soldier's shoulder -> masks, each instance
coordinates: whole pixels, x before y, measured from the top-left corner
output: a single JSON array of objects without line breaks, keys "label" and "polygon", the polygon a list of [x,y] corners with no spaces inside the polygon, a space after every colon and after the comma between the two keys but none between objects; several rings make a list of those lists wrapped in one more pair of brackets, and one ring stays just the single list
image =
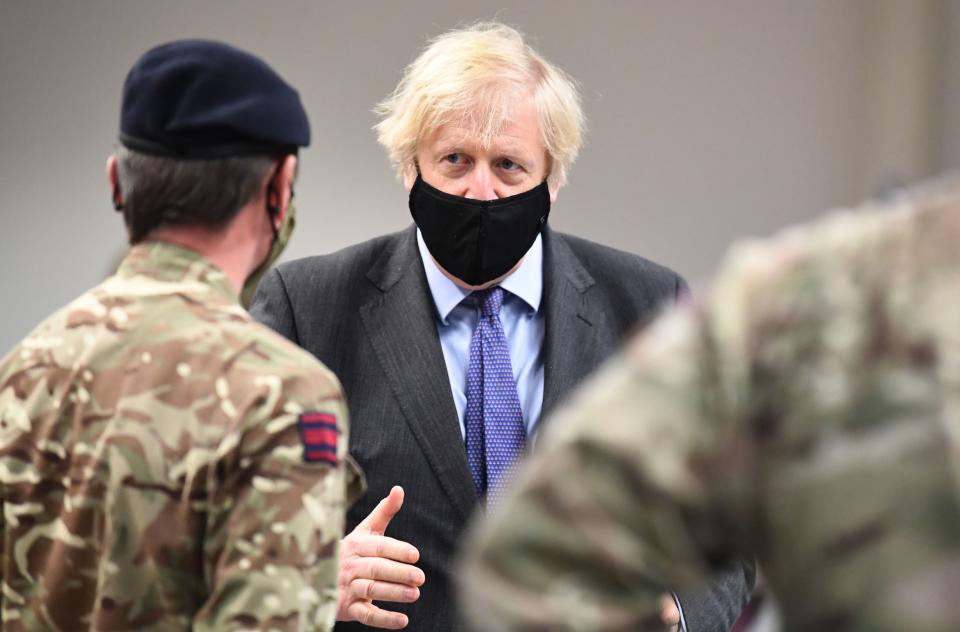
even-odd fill
[{"label": "soldier's shoulder", "polygon": [[340,397],[341,387],[336,375],[311,354],[268,327],[256,321],[248,314],[246,319],[238,328],[242,334],[238,336],[225,338],[225,343],[239,349],[246,348],[251,351],[237,356],[242,362],[255,368],[259,367],[285,381],[295,380],[309,383],[319,397]]},{"label": "soldier's shoulder", "polygon": [[745,293],[759,300],[782,287],[795,291],[793,298],[798,299],[828,291],[838,283],[856,281],[855,289],[863,290],[888,282],[890,267],[904,263],[890,256],[905,247],[912,247],[911,232],[925,212],[910,203],[869,202],[859,207],[834,209],[809,222],[787,227],[768,237],[741,240],[731,247],[722,264],[714,286],[714,293],[720,295]]},{"label": "soldier's shoulder", "polygon": [[[64,360],[63,355],[73,355],[80,347],[87,332],[81,325],[86,322],[98,319],[104,322],[115,322],[123,317],[116,312],[112,313],[98,301],[95,294],[99,285],[76,297],[50,314],[39,323],[0,360],[0,383],[4,380],[7,373],[17,370],[22,363],[39,354],[49,354],[57,360]],[[67,354],[60,353],[67,349]]]},{"label": "soldier's shoulder", "polygon": [[906,330],[922,308],[916,303],[930,283],[937,283],[945,269],[960,270],[956,245],[960,237],[960,204],[958,196],[931,195],[925,191],[904,193],[895,199],[868,202],[856,208],[833,210],[808,223],[786,228],[767,238],[742,241],[730,249],[700,309],[712,337],[724,343],[724,349],[742,360],[769,352],[777,365],[789,366],[794,353],[823,351],[839,341],[837,332],[844,332],[844,344],[867,344],[871,332],[880,333],[892,327]]}]

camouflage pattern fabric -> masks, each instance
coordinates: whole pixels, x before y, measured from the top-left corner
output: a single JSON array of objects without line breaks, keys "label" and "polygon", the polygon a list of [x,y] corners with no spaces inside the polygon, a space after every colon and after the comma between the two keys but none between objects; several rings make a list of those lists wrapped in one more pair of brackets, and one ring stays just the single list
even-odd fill
[{"label": "camouflage pattern fabric", "polygon": [[955,181],[914,192],[896,204],[841,212],[806,227],[787,230],[774,239],[735,248],[704,303],[682,306],[667,314],[596,377],[553,422],[502,510],[474,534],[462,598],[478,630],[661,630],[656,599],[664,589],[685,586],[735,556],[755,554],[781,606],[787,631],[960,631],[960,185]]},{"label": "camouflage pattern fabric", "polygon": [[[2,505],[2,630],[326,630],[332,627],[336,606],[337,551],[347,499],[361,482],[346,458],[347,411],[337,379],[310,356],[253,320],[240,306],[226,276],[199,255],[168,243],[135,245],[116,274],[47,319],[0,363],[0,501]],[[298,421],[303,412],[337,420],[330,457],[306,460]]]}]

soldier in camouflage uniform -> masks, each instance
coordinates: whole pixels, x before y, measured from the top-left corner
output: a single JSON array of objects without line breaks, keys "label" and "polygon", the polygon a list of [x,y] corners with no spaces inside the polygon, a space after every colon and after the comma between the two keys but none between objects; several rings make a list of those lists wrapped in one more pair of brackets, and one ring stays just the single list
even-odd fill
[{"label": "soldier in camouflage uniform", "polygon": [[[341,388],[333,375],[307,354],[257,322],[238,304],[238,291],[252,271],[278,252],[289,235],[290,199],[298,147],[309,143],[309,126],[296,92],[259,59],[220,43],[183,40],[150,50],[131,69],[123,94],[120,149],[108,164],[116,205],[122,208],[133,246],[116,274],[48,318],[0,363],[0,493],[3,554],[0,563],[2,630],[328,630],[336,612],[337,545],[343,529],[345,502],[360,480],[346,459],[347,419]],[[207,190],[210,204],[177,205],[181,202]],[[209,214],[222,206],[219,220]]]},{"label": "soldier in camouflage uniform", "polygon": [[893,207],[840,213],[806,227],[788,230],[770,241],[735,248],[705,303],[674,309],[605,369],[555,422],[509,503],[477,532],[466,572],[464,602],[480,630],[658,630],[656,596],[666,587],[682,586],[737,554],[756,554],[782,609],[787,631],[960,631],[960,182],[915,191]]}]

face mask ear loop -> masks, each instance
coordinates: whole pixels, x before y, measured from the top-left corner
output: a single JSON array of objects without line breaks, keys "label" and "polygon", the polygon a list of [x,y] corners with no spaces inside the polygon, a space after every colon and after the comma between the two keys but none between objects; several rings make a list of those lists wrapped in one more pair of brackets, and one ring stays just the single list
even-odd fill
[{"label": "face mask ear loop", "polygon": [[124,206],[122,198],[120,191],[119,186],[115,185],[113,188],[112,197],[112,203],[114,210],[119,212],[123,210]]}]

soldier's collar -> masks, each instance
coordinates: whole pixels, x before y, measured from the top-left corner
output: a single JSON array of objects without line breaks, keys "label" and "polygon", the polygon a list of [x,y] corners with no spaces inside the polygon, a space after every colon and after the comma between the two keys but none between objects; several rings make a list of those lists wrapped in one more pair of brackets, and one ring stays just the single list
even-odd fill
[{"label": "soldier's collar", "polygon": [[117,270],[117,274],[123,277],[128,277],[140,275],[167,282],[199,282],[210,287],[217,294],[234,303],[239,303],[239,297],[226,274],[212,262],[199,253],[183,246],[163,241],[149,241],[134,245],[127,254]]}]

